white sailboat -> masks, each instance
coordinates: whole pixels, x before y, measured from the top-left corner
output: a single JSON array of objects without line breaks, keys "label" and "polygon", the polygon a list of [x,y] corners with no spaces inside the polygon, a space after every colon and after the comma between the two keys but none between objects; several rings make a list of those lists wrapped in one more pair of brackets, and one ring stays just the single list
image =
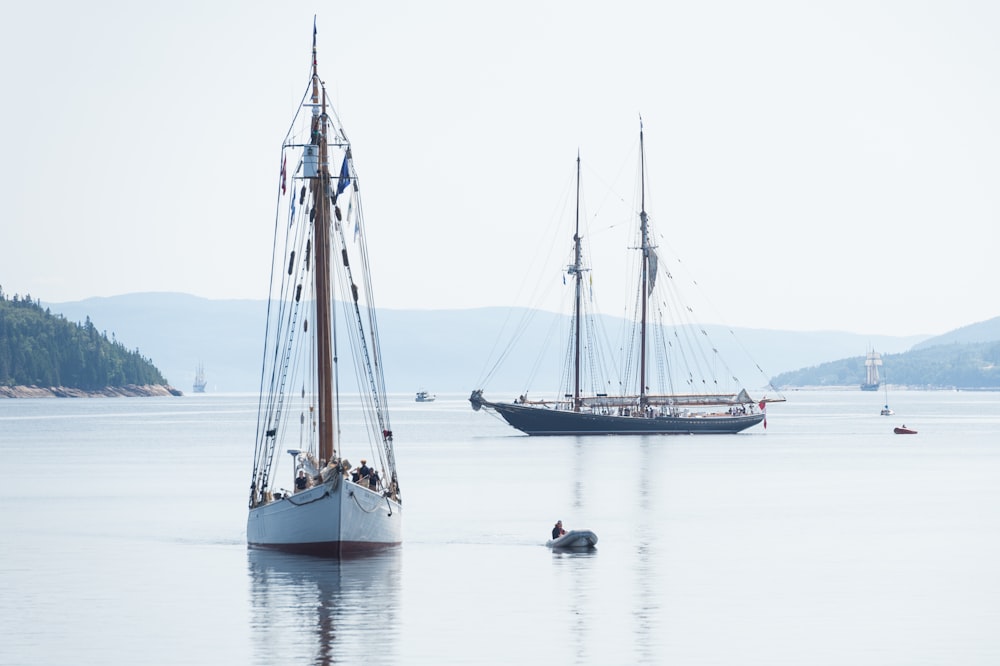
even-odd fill
[{"label": "white sailboat", "polygon": [[[302,102],[282,145],[272,276],[247,527],[248,546],[334,557],[401,543],[401,501],[372,294],[365,229],[350,144],[318,73],[314,24],[311,75]],[[341,418],[341,389],[356,383],[362,418]],[[341,379],[338,362],[343,354],[351,358],[346,378]],[[354,466],[347,459],[348,454],[361,464]]]},{"label": "white sailboat", "polygon": [[888,400],[888,384],[886,380],[888,378],[884,377],[882,381],[885,397],[885,402],[883,407],[880,412],[880,415],[885,416],[894,415],[895,412],[889,407]]}]

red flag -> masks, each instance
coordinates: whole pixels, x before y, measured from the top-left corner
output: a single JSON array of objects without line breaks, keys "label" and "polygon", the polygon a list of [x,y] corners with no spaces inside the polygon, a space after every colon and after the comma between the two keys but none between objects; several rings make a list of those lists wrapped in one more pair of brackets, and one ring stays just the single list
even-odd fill
[{"label": "red flag", "polygon": [[765,430],[767,428],[766,413],[766,401],[760,400],[759,406],[764,415],[763,422],[763,426]]},{"label": "red flag", "polygon": [[281,185],[281,189],[283,196],[286,192],[286,159],[288,158],[283,157],[283,159],[280,173]]}]

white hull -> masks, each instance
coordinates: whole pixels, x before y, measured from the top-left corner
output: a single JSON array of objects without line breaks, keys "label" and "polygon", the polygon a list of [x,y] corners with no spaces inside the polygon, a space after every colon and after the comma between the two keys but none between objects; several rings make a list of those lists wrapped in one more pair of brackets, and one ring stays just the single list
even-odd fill
[{"label": "white hull", "polygon": [[401,543],[401,505],[380,494],[336,476],[325,483],[250,510],[247,525],[247,540],[250,548],[264,548],[315,555],[334,556],[376,549]]}]

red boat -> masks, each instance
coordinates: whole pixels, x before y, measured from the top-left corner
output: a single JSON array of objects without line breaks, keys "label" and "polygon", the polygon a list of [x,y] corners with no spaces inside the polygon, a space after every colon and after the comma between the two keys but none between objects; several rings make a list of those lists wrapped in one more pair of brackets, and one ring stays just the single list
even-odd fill
[{"label": "red boat", "polygon": [[894,434],[917,434],[916,430],[909,428],[904,425],[894,428]]}]

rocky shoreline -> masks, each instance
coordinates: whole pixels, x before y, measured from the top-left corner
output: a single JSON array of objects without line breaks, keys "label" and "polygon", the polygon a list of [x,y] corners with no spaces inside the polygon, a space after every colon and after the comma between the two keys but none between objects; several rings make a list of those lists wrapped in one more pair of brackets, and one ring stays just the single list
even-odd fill
[{"label": "rocky shoreline", "polygon": [[7,386],[0,386],[0,398],[82,398],[105,397],[138,397],[179,396],[184,395],[181,391],[167,385],[130,385],[121,386],[111,386],[98,390],[86,390],[68,387]]}]

